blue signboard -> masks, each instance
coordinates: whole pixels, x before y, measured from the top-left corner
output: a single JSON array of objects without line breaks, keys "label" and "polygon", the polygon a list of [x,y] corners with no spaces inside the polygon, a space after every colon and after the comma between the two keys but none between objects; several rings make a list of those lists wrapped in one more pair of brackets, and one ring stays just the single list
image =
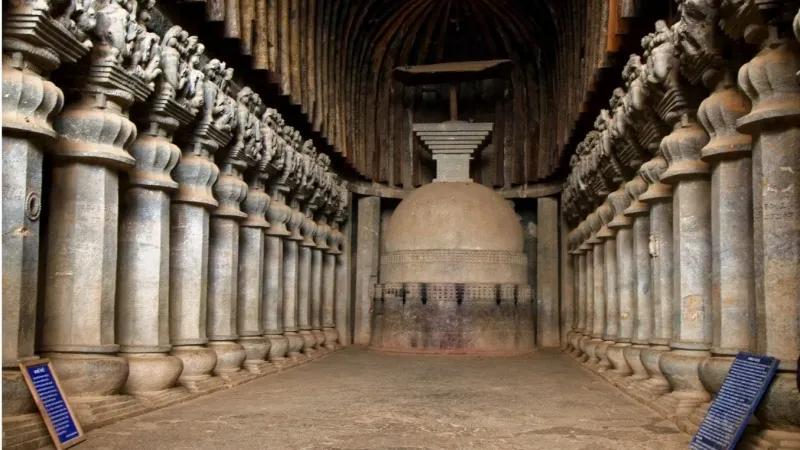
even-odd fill
[{"label": "blue signboard", "polygon": [[740,352],[735,359],[722,385],[690,445],[691,450],[723,450],[734,449],[751,417],[776,373],[779,361],[771,357],[761,356]]},{"label": "blue signboard", "polygon": [[42,415],[56,447],[60,449],[67,448],[84,440],[83,432],[77,420],[69,406],[49,360],[42,359],[21,364],[23,375]]}]

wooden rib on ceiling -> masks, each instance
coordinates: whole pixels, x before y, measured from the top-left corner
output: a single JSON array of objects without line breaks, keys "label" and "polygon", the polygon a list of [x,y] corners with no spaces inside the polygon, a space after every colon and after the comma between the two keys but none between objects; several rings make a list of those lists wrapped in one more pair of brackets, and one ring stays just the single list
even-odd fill
[{"label": "wooden rib on ceiling", "polygon": [[419,182],[419,157],[398,154],[409,151],[406,108],[418,94],[391,80],[391,70],[398,66],[483,59],[513,59],[515,66],[509,82],[472,83],[466,90],[479,102],[497,103],[494,114],[501,136],[497,136],[488,184],[523,184],[547,178],[555,173],[578,121],[587,114],[599,72],[608,60],[608,54],[620,50],[620,34],[626,33],[625,20],[620,17],[619,0],[206,0],[207,21],[222,22],[220,36],[241,41],[239,47],[243,55],[250,55],[251,69],[265,71],[266,80],[277,85],[279,92],[301,108],[312,128],[351,166],[367,179],[398,185]]}]

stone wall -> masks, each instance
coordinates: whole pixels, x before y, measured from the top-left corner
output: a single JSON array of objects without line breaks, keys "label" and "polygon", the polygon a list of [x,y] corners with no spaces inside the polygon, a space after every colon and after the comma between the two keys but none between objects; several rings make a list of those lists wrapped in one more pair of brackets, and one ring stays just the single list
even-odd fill
[{"label": "stone wall", "polygon": [[[50,358],[68,396],[86,429],[240,383],[338,349],[337,318],[349,303],[349,264],[342,229],[348,217],[349,191],[330,167],[330,157],[320,153],[249,87],[232,85],[233,69],[221,60],[205,58],[203,43],[176,24],[157,35],[148,28],[154,2],[67,1],[63,3],[13,1],[4,12],[3,67],[3,448],[33,448],[50,441],[17,367],[20,361]],[[51,180],[44,192],[42,177]]]},{"label": "stone wall", "polygon": [[797,359],[800,354],[800,232],[798,184],[800,173],[800,87],[797,76],[800,66],[800,46],[791,25],[799,32],[798,1],[724,1],[681,0],[674,23],[656,22],[655,31],[643,39],[644,55],[631,55],[623,72],[624,86],[618,89],[576,151],[562,198],[571,262],[563,279],[565,298],[562,321],[570,328],[565,349],[611,382],[663,412],[691,433],[697,428],[738,351],[770,355],[780,359],[780,368],[756,414],[757,422],[748,433],[748,442],[761,448],[795,448],[800,442],[800,395],[796,387]]}]

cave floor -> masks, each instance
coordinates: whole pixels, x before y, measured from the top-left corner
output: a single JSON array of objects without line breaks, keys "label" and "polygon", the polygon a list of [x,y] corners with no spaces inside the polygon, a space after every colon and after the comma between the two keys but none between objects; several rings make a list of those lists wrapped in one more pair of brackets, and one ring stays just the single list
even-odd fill
[{"label": "cave floor", "polygon": [[130,419],[88,433],[88,439],[76,448],[85,449],[442,449],[468,448],[500,449],[687,449],[690,437],[646,407],[634,401],[557,350],[543,350],[521,357],[415,356],[377,353],[360,348],[349,348],[319,360],[227,390]]}]

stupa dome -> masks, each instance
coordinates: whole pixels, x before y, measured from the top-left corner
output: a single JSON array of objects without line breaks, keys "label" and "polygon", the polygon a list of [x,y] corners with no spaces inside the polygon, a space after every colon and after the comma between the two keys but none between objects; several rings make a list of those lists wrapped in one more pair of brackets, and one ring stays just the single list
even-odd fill
[{"label": "stupa dome", "polygon": [[489,188],[479,184],[464,182],[434,182],[418,188],[402,201],[390,218],[386,231],[380,278],[382,283],[414,282],[431,283],[460,283],[527,284],[523,232],[518,218],[512,207],[499,195]]}]

